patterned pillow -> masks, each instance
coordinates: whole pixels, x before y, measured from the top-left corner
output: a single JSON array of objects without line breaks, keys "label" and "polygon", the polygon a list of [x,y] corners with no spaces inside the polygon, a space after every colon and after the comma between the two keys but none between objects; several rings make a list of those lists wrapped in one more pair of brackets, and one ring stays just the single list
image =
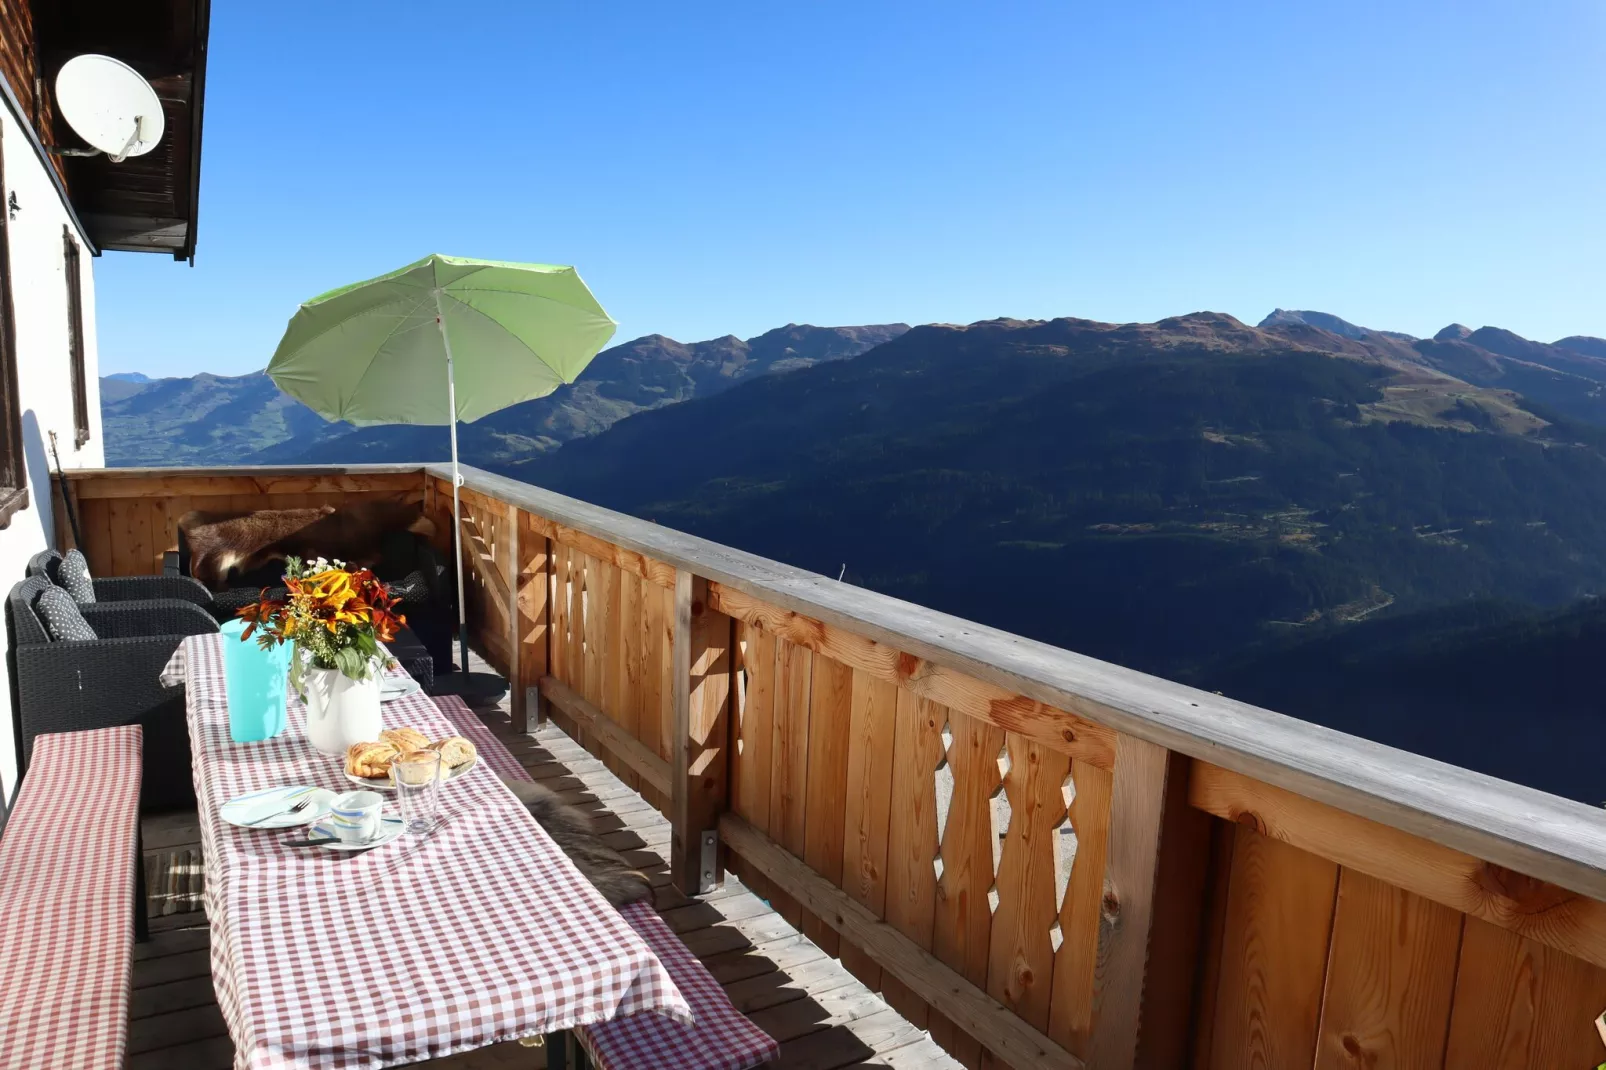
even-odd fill
[{"label": "patterned pillow", "polygon": [[57,568],[57,583],[71,595],[75,602],[82,604],[96,603],[96,598],[92,578],[85,558],[81,551],[75,548],[65,553]]},{"label": "patterned pillow", "polygon": [[84,618],[72,596],[61,588],[51,587],[41,592],[35,602],[35,609],[42,621],[48,635],[54,641],[85,641],[97,639],[97,634]]}]

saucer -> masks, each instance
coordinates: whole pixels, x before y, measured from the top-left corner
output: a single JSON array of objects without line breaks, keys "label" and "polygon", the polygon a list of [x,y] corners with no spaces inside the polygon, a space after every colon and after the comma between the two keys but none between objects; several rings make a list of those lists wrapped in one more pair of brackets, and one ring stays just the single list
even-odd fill
[{"label": "saucer", "polygon": [[419,693],[422,689],[418,681],[407,675],[385,676],[380,679],[380,694],[381,702],[389,702]]},{"label": "saucer", "polygon": [[[401,835],[405,828],[405,823],[399,815],[385,814],[381,817],[380,830],[372,840],[360,843],[348,843],[335,839],[331,843],[317,845],[324,849],[336,851],[348,852],[368,850],[389,843]],[[325,836],[334,837],[335,833],[331,824],[325,821],[321,821],[307,830],[308,839]]]},{"label": "saucer", "polygon": [[[287,785],[239,796],[226,802],[219,809],[220,817],[238,827],[257,829],[281,829],[297,827],[326,818],[330,812],[330,804],[337,794],[327,789],[298,785]],[[255,822],[253,818],[280,810],[299,802],[303,792],[312,799],[312,804],[305,809],[293,814],[282,814]]]}]

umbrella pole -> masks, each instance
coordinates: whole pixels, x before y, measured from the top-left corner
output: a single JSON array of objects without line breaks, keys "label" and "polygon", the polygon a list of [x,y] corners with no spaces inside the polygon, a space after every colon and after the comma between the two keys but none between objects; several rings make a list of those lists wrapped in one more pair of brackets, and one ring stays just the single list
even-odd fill
[{"label": "umbrella pole", "polygon": [[461,670],[466,675],[469,671],[463,565],[461,540],[460,483],[455,396],[455,375],[451,348],[445,324],[441,290],[437,287],[434,294],[437,306],[437,323],[440,329],[445,353],[448,378],[449,431],[452,473],[453,519],[453,541],[456,576],[458,619],[458,634]]}]

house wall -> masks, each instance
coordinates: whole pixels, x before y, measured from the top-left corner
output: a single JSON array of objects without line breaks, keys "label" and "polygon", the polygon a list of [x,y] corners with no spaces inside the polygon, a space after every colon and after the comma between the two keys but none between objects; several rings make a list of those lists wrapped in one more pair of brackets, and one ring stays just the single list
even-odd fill
[{"label": "house wall", "polygon": [[[92,262],[89,244],[72,219],[44,163],[30,143],[21,119],[8,105],[0,104],[0,151],[4,152],[4,190],[0,192],[0,204],[8,204],[13,193],[19,206],[9,226],[20,405],[30,502],[0,533],[0,592],[22,578],[28,557],[54,543],[49,433],[55,431],[63,467],[101,467],[104,463],[98,382],[98,357]],[[84,250],[81,258],[86,380],[91,437],[81,448],[75,447],[67,290],[62,227],[70,225]],[[17,779],[17,744],[8,688],[0,688],[0,788],[9,800]],[[4,639],[4,620],[0,616],[0,639]]]}]

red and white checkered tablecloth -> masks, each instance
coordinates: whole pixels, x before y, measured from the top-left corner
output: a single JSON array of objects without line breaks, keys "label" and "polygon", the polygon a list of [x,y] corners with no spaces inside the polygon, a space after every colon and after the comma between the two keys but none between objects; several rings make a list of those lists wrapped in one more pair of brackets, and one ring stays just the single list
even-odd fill
[{"label": "red and white checkered tablecloth", "polygon": [[142,735],[138,725],[37,736],[31,761],[0,844],[0,1065],[10,1070],[108,1069],[122,1066],[127,1037]]},{"label": "red and white checkered tablecloth", "polygon": [[[204,853],[214,985],[236,1049],[236,1068],[373,1068],[406,1063],[632,1014],[654,1012],[689,1022],[688,1003],[645,943],[567,859],[495,774],[490,757],[442,790],[442,823],[431,833],[356,854],[278,846],[288,833],[236,828],[219,817],[221,803],[240,794],[286,784],[312,784],[347,791],[341,760],[314,752],[303,738],[304,709],[292,693],[287,730],[274,740],[236,745],[229,738],[220,635],[187,637],[162,677],[185,685]],[[456,719],[420,693],[385,704],[386,725],[417,727],[432,739],[484,729],[465,707]]]}]

